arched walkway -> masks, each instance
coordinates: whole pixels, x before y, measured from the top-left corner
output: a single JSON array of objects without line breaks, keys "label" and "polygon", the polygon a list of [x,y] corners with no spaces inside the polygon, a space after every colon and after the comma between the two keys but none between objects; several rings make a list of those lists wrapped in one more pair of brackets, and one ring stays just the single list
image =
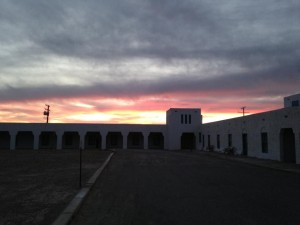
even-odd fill
[{"label": "arched walkway", "polygon": [[1,150],[10,149],[10,135],[8,131],[0,131],[0,148]]},{"label": "arched walkway", "polygon": [[34,147],[34,136],[32,132],[30,131],[21,131],[17,133],[16,138],[16,149],[33,149]]},{"label": "arched walkway", "polygon": [[62,141],[62,149],[79,149],[80,141],[80,137],[78,133],[79,132],[66,132],[63,134]]},{"label": "arched walkway", "polygon": [[56,149],[57,147],[57,136],[55,132],[41,132],[39,139],[39,148],[42,149]]},{"label": "arched walkway", "polygon": [[127,144],[127,148],[130,149],[143,149],[144,147],[144,138],[142,133],[140,132],[130,132],[128,135]]},{"label": "arched walkway", "polygon": [[164,149],[164,137],[162,133],[158,132],[152,132],[149,134],[148,141],[148,148],[151,149]]},{"label": "arched walkway", "polygon": [[108,132],[107,136],[106,137],[106,148],[109,149],[122,149],[123,147],[123,137],[121,133],[122,132]]},{"label": "arched walkway", "polygon": [[85,144],[84,148],[87,149],[101,149],[102,140],[101,136],[99,132],[87,132],[85,136]]}]

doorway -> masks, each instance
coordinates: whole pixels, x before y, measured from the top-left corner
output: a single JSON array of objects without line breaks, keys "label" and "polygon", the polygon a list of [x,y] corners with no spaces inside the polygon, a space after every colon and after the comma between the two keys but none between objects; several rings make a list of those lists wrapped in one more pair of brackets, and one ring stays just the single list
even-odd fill
[{"label": "doorway", "polygon": [[181,137],[181,149],[195,149],[195,137],[194,133],[183,133]]},{"label": "doorway", "polygon": [[295,136],[292,128],[282,128],[280,132],[280,147],[281,161],[295,163],[296,161],[295,142]]},{"label": "doorway", "polygon": [[247,133],[243,133],[242,136],[242,155],[247,156],[248,154],[248,140]]}]

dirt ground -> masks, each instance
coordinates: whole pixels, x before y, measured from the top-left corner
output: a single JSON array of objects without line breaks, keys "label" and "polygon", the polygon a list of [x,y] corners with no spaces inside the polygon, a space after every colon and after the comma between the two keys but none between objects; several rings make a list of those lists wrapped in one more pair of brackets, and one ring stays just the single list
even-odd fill
[{"label": "dirt ground", "polygon": [[[35,225],[33,224],[46,225],[51,224],[63,210],[79,190],[79,150],[14,150],[16,151],[3,150],[0,154],[0,225]],[[84,150],[82,154],[82,184],[84,184],[101,165],[110,153],[109,151],[89,150]]]}]

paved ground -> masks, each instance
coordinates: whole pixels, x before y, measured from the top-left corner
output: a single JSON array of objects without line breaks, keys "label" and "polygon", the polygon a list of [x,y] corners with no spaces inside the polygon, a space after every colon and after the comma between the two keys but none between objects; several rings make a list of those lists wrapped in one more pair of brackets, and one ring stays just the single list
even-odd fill
[{"label": "paved ground", "polygon": [[284,172],[211,156],[207,153],[203,153],[154,151],[117,151],[110,163],[93,188],[76,217],[75,217],[71,225],[95,225],[99,224],[106,225],[130,225],[181,225],[185,224],[190,225],[194,224],[227,225],[300,225],[300,174]]},{"label": "paved ground", "polygon": [[[1,150],[0,156],[0,225],[32,225],[36,224],[41,225],[48,225],[53,222],[68,204],[79,190],[79,150],[54,150],[50,151],[42,150],[21,150],[11,151]],[[101,165],[110,152],[104,151],[95,151],[89,150],[83,152],[83,158],[82,183],[84,184]]]}]

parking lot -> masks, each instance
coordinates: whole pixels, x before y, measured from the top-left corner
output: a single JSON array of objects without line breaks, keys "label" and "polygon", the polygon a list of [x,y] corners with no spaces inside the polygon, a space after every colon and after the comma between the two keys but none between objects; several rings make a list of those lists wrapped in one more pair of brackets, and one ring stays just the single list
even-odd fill
[{"label": "parking lot", "polygon": [[[36,224],[41,225],[48,225],[52,223],[71,200],[79,190],[79,151],[77,150],[20,150],[1,150],[0,155],[0,225],[32,225]],[[101,165],[110,152],[106,151],[98,151],[89,150],[83,151],[82,158],[82,183],[84,184]]]},{"label": "parking lot", "polygon": [[117,225],[126,224],[161,225],[203,224],[254,225],[287,225],[300,224],[300,174],[286,172],[252,165],[241,162],[214,157],[206,153],[157,151],[135,151],[123,150],[116,153],[88,196],[79,212],[73,221],[72,225],[94,224]]}]

